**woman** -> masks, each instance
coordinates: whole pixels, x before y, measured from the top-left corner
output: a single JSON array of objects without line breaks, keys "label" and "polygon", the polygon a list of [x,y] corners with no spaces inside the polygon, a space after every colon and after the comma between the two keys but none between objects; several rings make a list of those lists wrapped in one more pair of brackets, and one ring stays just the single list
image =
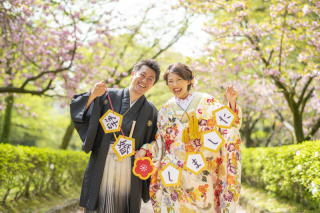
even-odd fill
[{"label": "woman", "polygon": [[[230,129],[218,129],[226,142],[224,146],[216,153],[205,150],[201,150],[208,164],[207,168],[197,175],[183,169],[179,186],[168,187],[164,187],[159,175],[159,169],[152,176],[149,190],[153,208],[156,213],[163,212],[211,212],[236,213],[236,205],[239,199],[241,186],[240,179],[241,166],[240,162],[241,138],[240,140],[239,130],[241,123],[241,110],[239,106],[236,106],[236,99],[238,92],[232,85],[228,87],[227,94],[229,102],[229,106],[238,116],[232,128]],[[152,158],[154,165],[158,168],[163,168],[170,162],[176,166],[183,168],[186,153],[191,152],[197,152],[201,145],[200,138],[186,140],[183,136],[183,130],[189,127],[189,133],[190,129],[188,116],[195,115],[199,122],[199,132],[209,131],[215,127],[215,123],[212,112],[222,106],[221,104],[210,95],[198,92],[190,93],[190,89],[195,82],[195,79],[190,68],[182,63],[170,64],[164,76],[164,78],[170,90],[175,96],[166,103],[161,109],[158,115],[158,132],[156,135],[156,141],[150,144],[146,144],[137,152],[141,157],[146,155]]]}]

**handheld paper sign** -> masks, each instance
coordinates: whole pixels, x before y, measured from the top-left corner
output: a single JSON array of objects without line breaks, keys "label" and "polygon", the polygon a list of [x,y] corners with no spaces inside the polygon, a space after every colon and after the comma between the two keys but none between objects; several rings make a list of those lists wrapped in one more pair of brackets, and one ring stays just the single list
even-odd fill
[{"label": "handheld paper sign", "polygon": [[217,130],[218,129],[214,129],[209,131],[203,132],[201,134],[201,141],[203,145],[203,148],[209,151],[211,151],[217,153],[222,146],[224,145],[225,141],[225,140]]},{"label": "handheld paper sign", "polygon": [[172,163],[168,163],[159,173],[161,179],[163,184],[165,187],[174,186],[178,186],[180,183],[180,181],[182,173],[182,169],[180,168],[176,168]]},{"label": "handheld paper sign", "polygon": [[197,175],[204,170],[208,166],[205,158],[202,152],[197,152],[199,153],[193,152],[188,152],[186,155],[185,161],[186,163],[184,166],[185,169],[191,172],[196,175]]},{"label": "handheld paper sign", "polygon": [[112,148],[116,155],[118,156],[120,162],[121,161],[125,158],[131,156],[135,154],[134,150],[135,146],[135,139],[133,138],[125,137],[121,135],[119,135],[117,139],[113,145],[112,144]]},{"label": "handheld paper sign", "polygon": [[135,176],[138,176],[140,179],[145,180],[149,178],[153,173],[155,169],[151,160],[149,157],[145,157],[143,158],[136,158],[135,162],[134,160],[134,165],[132,170]]},{"label": "handheld paper sign", "polygon": [[237,117],[237,115],[227,106],[223,106],[223,107],[216,110],[212,112],[214,117],[215,117],[216,123],[216,127],[218,127],[230,129],[233,125]]},{"label": "handheld paper sign", "polygon": [[105,133],[116,132],[120,131],[121,126],[122,122],[123,116],[109,109],[99,120],[103,128]]}]

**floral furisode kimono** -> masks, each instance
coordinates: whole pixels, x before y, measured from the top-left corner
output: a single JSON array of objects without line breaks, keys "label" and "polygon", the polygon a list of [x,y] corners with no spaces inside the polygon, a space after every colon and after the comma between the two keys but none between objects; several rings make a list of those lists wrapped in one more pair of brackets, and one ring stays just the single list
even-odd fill
[{"label": "floral furisode kimono", "polygon": [[[189,122],[186,112],[194,111],[199,122],[199,132],[209,131],[213,129],[215,124],[214,117],[212,112],[222,106],[222,105],[211,96],[203,93],[192,93],[185,100],[181,100],[174,97],[167,102],[161,109],[158,115],[158,131],[156,135],[156,141],[150,144],[146,144],[142,147],[147,151],[147,156],[151,158],[157,169],[151,177],[150,189],[149,190],[154,212],[158,213],[163,212],[190,213],[194,212],[229,213],[236,213],[236,206],[240,196],[241,182],[241,139],[239,134],[239,130],[241,123],[241,108],[237,105],[234,113],[238,115],[231,129],[217,129],[226,141],[220,150],[216,153],[206,150],[201,150],[208,165],[209,166],[197,175],[183,168],[184,161],[187,153],[196,151],[201,145],[201,139],[194,140],[190,139],[187,143],[182,142],[182,131]],[[183,167],[179,186],[164,187],[159,174],[159,169],[164,167],[169,163],[182,168]]]}]

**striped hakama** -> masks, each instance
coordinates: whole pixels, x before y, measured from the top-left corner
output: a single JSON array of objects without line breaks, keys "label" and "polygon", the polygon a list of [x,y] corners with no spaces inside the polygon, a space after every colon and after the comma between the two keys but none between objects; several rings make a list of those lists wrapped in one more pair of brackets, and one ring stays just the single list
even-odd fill
[{"label": "striped hakama", "polygon": [[93,211],[91,210],[85,210],[84,213],[129,213],[129,200],[130,196],[131,174],[131,157],[124,158],[122,161],[119,161],[117,155],[113,151],[110,147],[106,160],[104,171],[100,188],[97,209]]}]

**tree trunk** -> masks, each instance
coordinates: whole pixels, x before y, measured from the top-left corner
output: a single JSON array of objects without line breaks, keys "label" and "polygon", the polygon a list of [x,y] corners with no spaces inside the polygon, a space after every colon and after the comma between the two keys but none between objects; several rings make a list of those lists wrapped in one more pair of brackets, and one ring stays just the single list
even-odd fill
[{"label": "tree trunk", "polygon": [[246,131],[245,129],[245,135],[244,133],[245,139],[245,144],[247,148],[251,147],[255,147],[255,145],[251,137],[251,132],[248,128]]},{"label": "tree trunk", "polygon": [[12,110],[13,106],[14,98],[12,94],[11,94],[5,98],[6,103],[6,107],[4,119],[3,127],[2,131],[1,140],[0,142],[5,143],[10,143],[10,138],[11,126],[11,122]]},{"label": "tree trunk", "polygon": [[247,148],[252,147],[254,147],[254,143],[252,139],[251,138],[251,127],[250,129],[251,118],[247,118],[245,122],[244,128],[243,128],[244,144],[245,144]]},{"label": "tree trunk", "polygon": [[5,202],[10,192],[10,188],[9,187],[6,191],[5,195],[4,195],[2,200],[2,204],[5,204]]},{"label": "tree trunk", "polygon": [[293,122],[295,133],[297,143],[302,143],[304,140],[303,126],[302,121],[302,116],[300,112],[299,114],[299,110],[298,108],[294,108],[293,111]]},{"label": "tree trunk", "polygon": [[66,150],[68,146],[71,139],[72,135],[74,131],[74,124],[72,120],[71,121],[71,122],[67,129],[63,138],[62,143],[60,146],[60,149],[62,149]]}]

